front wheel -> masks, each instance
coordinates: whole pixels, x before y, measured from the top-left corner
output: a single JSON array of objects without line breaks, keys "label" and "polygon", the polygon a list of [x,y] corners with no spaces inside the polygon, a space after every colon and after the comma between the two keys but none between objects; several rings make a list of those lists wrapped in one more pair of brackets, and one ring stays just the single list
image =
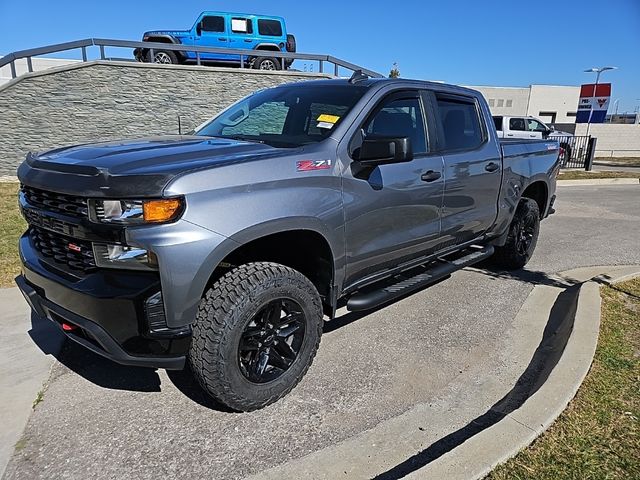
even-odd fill
[{"label": "front wheel", "polygon": [[249,411],[259,409],[280,399],[295,387],[310,367],[320,342],[323,318],[320,297],[314,285],[298,271],[279,264],[263,262],[256,262],[239,266],[221,277],[205,294],[200,303],[193,331],[189,360],[194,375],[206,392],[219,402],[236,411]]},{"label": "front wheel", "polygon": [[491,259],[493,263],[500,267],[510,270],[518,269],[523,267],[527,264],[535,249],[539,233],[540,217],[539,207],[536,201],[528,198],[522,198],[519,203],[510,226],[506,242],[503,246],[495,248],[495,253]]},{"label": "front wheel", "polygon": [[147,54],[147,58],[149,63],[165,64],[179,64],[177,56],[175,52],[170,50],[154,50],[152,58],[151,55],[151,49]]}]

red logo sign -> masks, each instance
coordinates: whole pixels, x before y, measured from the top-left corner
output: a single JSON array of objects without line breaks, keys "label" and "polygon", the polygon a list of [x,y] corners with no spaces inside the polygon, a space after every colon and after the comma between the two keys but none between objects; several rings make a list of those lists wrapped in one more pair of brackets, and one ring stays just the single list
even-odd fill
[{"label": "red logo sign", "polygon": [[68,245],[68,249],[75,252],[81,252],[81,247],[73,243],[69,243]]}]

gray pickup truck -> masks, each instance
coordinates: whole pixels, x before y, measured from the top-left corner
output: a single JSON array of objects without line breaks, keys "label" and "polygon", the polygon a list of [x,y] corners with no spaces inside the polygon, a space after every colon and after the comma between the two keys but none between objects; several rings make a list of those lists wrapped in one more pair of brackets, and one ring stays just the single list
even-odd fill
[{"label": "gray pickup truck", "polygon": [[358,73],[351,78],[302,82],[260,91],[234,104],[190,134],[82,145],[29,155],[19,168],[21,210],[30,227],[19,241],[23,272],[15,280],[36,313],[57,323],[70,339],[120,364],[175,369],[189,367],[203,388],[217,401],[239,412],[261,408],[287,394],[306,373],[319,346],[324,317],[333,318],[338,307],[361,311],[376,308],[441,280],[457,270],[486,259],[505,269],[523,268],[535,249],[540,221],[552,212],[558,166],[558,143],[551,140],[498,141],[488,106],[480,93],[453,85],[398,79],[369,79]]}]

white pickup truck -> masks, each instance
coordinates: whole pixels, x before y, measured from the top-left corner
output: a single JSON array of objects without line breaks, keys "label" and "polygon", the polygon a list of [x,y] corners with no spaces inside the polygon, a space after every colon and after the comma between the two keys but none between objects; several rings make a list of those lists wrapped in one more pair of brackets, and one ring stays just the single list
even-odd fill
[{"label": "white pickup truck", "polygon": [[554,127],[548,126],[538,118],[531,116],[493,116],[494,123],[496,127],[497,133],[499,138],[533,138],[540,139],[552,137],[572,137],[573,135],[567,132],[556,131]]},{"label": "white pickup truck", "polygon": [[563,164],[572,157],[573,134],[567,132],[555,130],[554,126],[548,126],[538,118],[531,116],[506,116],[494,115],[493,119],[496,129],[499,138],[543,139],[552,138],[558,141],[560,145],[560,159]]}]

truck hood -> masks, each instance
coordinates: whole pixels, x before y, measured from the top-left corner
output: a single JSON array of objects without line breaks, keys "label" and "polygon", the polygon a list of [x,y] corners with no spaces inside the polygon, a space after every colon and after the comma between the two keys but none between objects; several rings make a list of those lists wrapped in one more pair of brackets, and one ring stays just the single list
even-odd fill
[{"label": "truck hood", "polygon": [[291,149],[282,149],[263,144],[213,137],[172,135],[125,141],[116,141],[73,146],[53,150],[39,154],[29,154],[18,170],[18,176],[21,182],[37,188],[82,196],[159,196],[169,181],[179,175],[193,170],[213,168],[226,165],[269,158],[291,152]]}]

